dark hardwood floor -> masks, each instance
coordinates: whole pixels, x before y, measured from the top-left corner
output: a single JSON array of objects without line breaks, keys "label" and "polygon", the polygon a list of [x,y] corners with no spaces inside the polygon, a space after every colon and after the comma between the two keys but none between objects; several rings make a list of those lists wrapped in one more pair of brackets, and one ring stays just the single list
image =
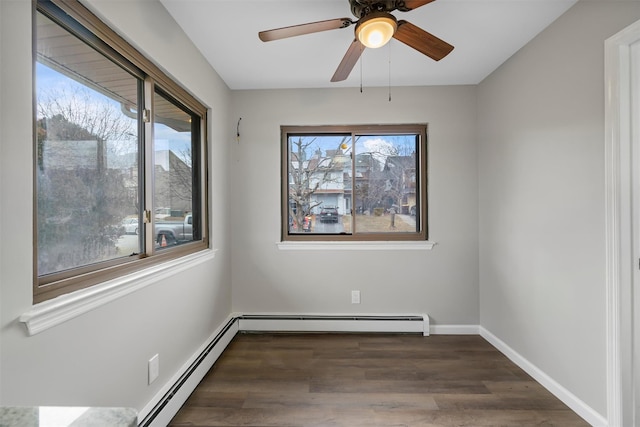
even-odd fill
[{"label": "dark hardwood floor", "polygon": [[589,426],[586,422],[479,336],[434,336],[383,334],[238,334],[172,421],[170,426],[480,426]]}]

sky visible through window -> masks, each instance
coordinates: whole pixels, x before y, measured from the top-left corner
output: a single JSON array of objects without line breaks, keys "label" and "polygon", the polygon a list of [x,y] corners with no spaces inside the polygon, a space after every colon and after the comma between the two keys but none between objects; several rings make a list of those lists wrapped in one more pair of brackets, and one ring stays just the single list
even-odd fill
[{"label": "sky visible through window", "polygon": [[[37,61],[36,68],[36,95],[39,102],[56,96],[55,103],[60,106],[71,105],[73,94],[82,94],[84,107],[88,110],[107,104],[115,111],[122,109],[120,102],[102,94]],[[154,143],[156,151],[171,150],[180,158],[186,161],[185,153],[190,153],[191,147],[191,132],[177,132],[168,126],[157,122],[154,131]],[[128,140],[110,141],[106,143],[113,143],[117,142],[120,154],[127,154],[136,153],[138,149],[136,137]],[[38,119],[42,118],[42,111],[38,107]]]},{"label": "sky visible through window", "polygon": [[[371,154],[379,163],[380,167],[383,167],[388,156],[411,156],[416,150],[416,135],[356,135],[355,149],[356,155],[365,154]],[[311,157],[319,151],[322,157],[331,157],[326,153],[331,153],[341,149],[343,155],[352,153],[352,139],[350,135],[335,136],[319,135],[306,135],[301,138],[303,138],[303,143],[307,143],[311,142],[305,150],[305,154],[307,158]],[[297,141],[300,136],[295,136],[291,135],[289,141]],[[294,147],[289,148],[295,151]]]}]

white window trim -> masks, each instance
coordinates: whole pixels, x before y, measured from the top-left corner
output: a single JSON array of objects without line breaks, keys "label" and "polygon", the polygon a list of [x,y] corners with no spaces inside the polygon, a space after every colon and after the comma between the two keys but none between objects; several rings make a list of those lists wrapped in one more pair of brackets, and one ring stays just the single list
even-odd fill
[{"label": "white window trim", "polygon": [[432,250],[437,243],[432,241],[314,241],[282,241],[276,243],[279,250],[348,250]]},{"label": "white window trim", "polygon": [[217,249],[208,249],[176,259],[175,259],[96,285],[51,299],[35,305],[31,309],[20,316],[19,321],[25,324],[29,337],[37,334],[90,311],[172,276],[178,273],[214,259]]}]

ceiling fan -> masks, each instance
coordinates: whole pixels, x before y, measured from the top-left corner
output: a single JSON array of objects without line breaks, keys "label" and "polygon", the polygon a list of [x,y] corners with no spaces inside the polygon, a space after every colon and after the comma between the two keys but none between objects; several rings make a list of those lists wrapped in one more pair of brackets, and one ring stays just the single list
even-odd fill
[{"label": "ceiling fan", "polygon": [[331,82],[343,81],[347,78],[366,47],[377,48],[385,45],[392,37],[398,40],[437,61],[443,58],[455,47],[405,20],[398,20],[390,13],[395,10],[407,12],[436,0],[349,0],[352,13],[359,19],[354,21],[349,18],[340,18],[314,22],[258,32],[259,38],[264,42],[324,31],[345,28],[355,24],[355,38],[349,47],[332,78]]}]

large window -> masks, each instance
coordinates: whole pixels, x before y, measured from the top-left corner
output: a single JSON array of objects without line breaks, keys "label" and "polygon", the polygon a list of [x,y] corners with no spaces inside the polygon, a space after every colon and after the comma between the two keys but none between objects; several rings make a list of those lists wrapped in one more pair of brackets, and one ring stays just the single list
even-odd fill
[{"label": "large window", "polygon": [[38,1],[35,16],[35,126],[35,258],[34,301],[38,302],[78,289],[93,285],[152,264],[208,248],[206,212],[205,151],[206,108],[131,47],[77,2]]},{"label": "large window", "polygon": [[323,127],[282,127],[282,240],[427,240],[426,125]]}]

